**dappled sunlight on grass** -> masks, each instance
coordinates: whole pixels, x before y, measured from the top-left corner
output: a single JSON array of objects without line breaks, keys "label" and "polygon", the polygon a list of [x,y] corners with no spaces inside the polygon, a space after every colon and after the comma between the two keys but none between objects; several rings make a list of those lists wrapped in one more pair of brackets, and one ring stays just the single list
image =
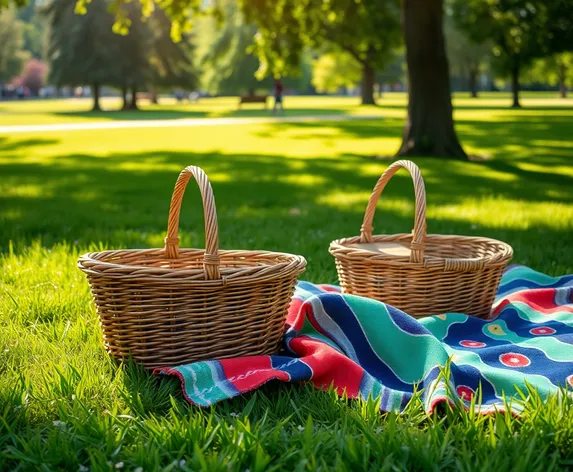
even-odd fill
[{"label": "dappled sunlight on grass", "polygon": [[6,197],[35,198],[34,199],[41,197],[48,198],[53,196],[53,192],[50,192],[49,188],[45,185],[35,185],[31,184],[21,185],[10,185],[9,183],[2,188],[3,196]]},{"label": "dappled sunlight on grass", "polygon": [[368,200],[370,195],[370,191],[350,192],[332,191],[318,196],[316,203],[332,207],[333,210],[340,209],[355,211],[363,211],[365,208],[365,204]]},{"label": "dappled sunlight on grass", "polygon": [[[548,163],[543,163],[537,164],[529,162],[519,162],[515,164],[518,168],[526,171],[543,173],[548,174],[555,174],[556,176],[563,175],[568,175],[573,176],[573,165],[552,165]],[[570,192],[573,192],[573,189],[570,189]]]},{"label": "dappled sunlight on grass", "polygon": [[[546,229],[551,228],[566,231],[572,229],[573,217],[573,205],[554,201],[538,202],[530,202],[526,204],[521,200],[513,200],[494,196],[478,198],[469,194],[457,205],[445,205],[438,207],[428,206],[427,219],[448,219],[473,223],[476,229],[480,227],[519,230],[530,230],[534,228]],[[430,227],[429,232],[433,232]]]},{"label": "dappled sunlight on grass", "polygon": [[293,174],[285,176],[268,176],[267,180],[272,181],[278,181],[293,185],[294,186],[311,186],[322,185],[328,180],[319,175],[303,174]]},{"label": "dappled sunlight on grass", "polygon": [[[437,184],[441,180],[442,176],[441,174],[448,173],[469,178],[475,177],[481,179],[487,178],[488,180],[491,179],[501,182],[508,182],[518,180],[519,177],[509,170],[499,170],[488,168],[478,163],[474,165],[470,165],[466,162],[456,161],[445,161],[443,167],[436,169],[435,173],[430,173],[427,178],[425,175],[425,180],[430,181],[434,180]],[[471,191],[469,187],[467,191]]]}]

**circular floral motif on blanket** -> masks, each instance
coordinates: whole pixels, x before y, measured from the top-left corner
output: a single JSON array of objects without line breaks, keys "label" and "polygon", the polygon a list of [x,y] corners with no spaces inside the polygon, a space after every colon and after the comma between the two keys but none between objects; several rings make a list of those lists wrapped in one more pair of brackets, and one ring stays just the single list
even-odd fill
[{"label": "circular floral motif on blanket", "polygon": [[499,359],[502,364],[509,367],[525,367],[530,366],[531,362],[529,358],[521,354],[515,353],[507,353],[500,356]]},{"label": "circular floral motif on blanket", "polygon": [[476,393],[470,387],[462,385],[458,385],[456,389],[457,394],[459,395],[462,400],[470,401],[474,395]]},{"label": "circular floral motif on blanket", "polygon": [[471,348],[481,348],[486,346],[486,344],[482,342],[469,340],[463,340],[459,342],[460,346]]},{"label": "circular floral motif on blanket", "polygon": [[568,386],[573,387],[573,374],[571,375],[569,375],[566,379],[566,383],[567,381]]},{"label": "circular floral motif on blanket", "polygon": [[543,326],[544,327],[539,327],[531,329],[530,333],[534,335],[551,335],[556,333],[555,329],[549,327]]}]

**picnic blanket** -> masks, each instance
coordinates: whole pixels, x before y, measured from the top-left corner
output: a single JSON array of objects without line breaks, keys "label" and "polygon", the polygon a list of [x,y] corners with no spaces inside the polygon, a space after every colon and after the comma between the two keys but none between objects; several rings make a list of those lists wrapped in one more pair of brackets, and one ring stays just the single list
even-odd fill
[{"label": "picnic blanket", "polygon": [[485,320],[455,313],[416,319],[393,307],[367,298],[342,294],[338,287],[300,282],[297,286],[288,317],[284,354],[208,361],[175,367],[156,369],[155,374],[174,375],[181,380],[185,397],[193,404],[204,406],[248,392],[274,379],[286,382],[308,381],[320,389],[334,388],[339,395],[345,394],[350,398],[379,397],[381,411],[402,411],[415,394],[422,401],[427,412],[432,412],[436,405],[446,401],[485,413],[509,410],[518,415],[523,409],[523,399],[533,387],[543,398],[550,394],[563,394],[573,388],[573,275],[553,278],[523,266],[510,266],[503,275],[490,319]]}]

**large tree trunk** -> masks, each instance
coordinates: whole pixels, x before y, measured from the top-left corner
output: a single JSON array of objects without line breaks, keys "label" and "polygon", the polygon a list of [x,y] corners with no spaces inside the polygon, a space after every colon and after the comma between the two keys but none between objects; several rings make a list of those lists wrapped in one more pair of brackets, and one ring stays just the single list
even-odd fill
[{"label": "large tree trunk", "polygon": [[375,72],[373,68],[368,64],[363,64],[362,69],[361,99],[361,105],[375,105],[374,93],[375,79]]},{"label": "large tree trunk", "polygon": [[133,84],[131,88],[131,101],[129,105],[129,109],[132,110],[138,110],[137,101],[137,85]]},{"label": "large tree trunk", "polygon": [[520,68],[518,62],[511,68],[512,91],[513,101],[512,108],[520,108],[521,106],[519,100],[519,93],[520,89],[519,76]]},{"label": "large tree trunk", "polygon": [[472,98],[477,98],[478,96],[478,89],[477,85],[478,75],[478,70],[476,69],[470,68],[469,72],[469,76],[470,94]]},{"label": "large tree trunk", "polygon": [[127,85],[123,85],[121,89],[122,97],[122,110],[126,110],[129,108],[128,99],[128,89]]},{"label": "large tree trunk", "polygon": [[567,98],[566,74],[566,65],[562,63],[559,67],[559,79],[560,97],[563,98]]},{"label": "large tree trunk", "polygon": [[100,85],[97,83],[92,84],[93,104],[92,111],[101,111],[100,102]]},{"label": "large tree trunk", "polygon": [[460,144],[455,133],[453,120],[448,66],[443,31],[443,0],[402,0],[402,19],[406,48],[406,56],[408,68],[408,116],[404,131],[402,145],[398,152],[398,156],[432,156],[467,159],[467,156]]}]

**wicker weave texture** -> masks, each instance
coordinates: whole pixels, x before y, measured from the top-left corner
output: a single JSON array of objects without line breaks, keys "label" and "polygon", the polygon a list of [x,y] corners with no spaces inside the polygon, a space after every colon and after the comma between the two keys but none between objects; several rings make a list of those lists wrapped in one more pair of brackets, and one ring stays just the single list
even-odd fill
[{"label": "wicker weave texture", "polygon": [[[106,348],[111,355],[120,359],[131,358],[149,368],[180,365],[200,360],[250,355],[272,354],[278,350],[284,329],[284,323],[297,278],[304,270],[307,261],[301,256],[268,251],[218,250],[218,227],[214,196],[206,174],[198,167],[190,166],[182,171],[177,181],[171,202],[165,247],[160,249],[107,251],[84,254],[78,261],[79,268],[86,273],[97,308]],[[199,186],[203,201],[206,237],[206,249],[180,249],[178,235],[180,209],[184,191],[190,177],[194,177]]]},{"label": "wicker weave texture", "polygon": [[[450,235],[426,235],[426,198],[424,182],[418,167],[412,161],[396,161],[385,171],[375,186],[367,206],[360,236],[336,240],[331,243],[329,250],[335,258],[340,283],[344,292],[376,299],[398,308],[415,317],[420,317],[450,312],[458,312],[480,317],[488,317],[503,270],[513,255],[512,247],[503,242],[488,238]],[[415,209],[414,228],[411,234],[373,235],[372,223],[378,201],[388,181],[401,168],[407,169],[413,178],[415,194]],[[377,244],[382,246],[390,244],[406,247],[408,255],[397,255],[365,249],[365,245],[371,246]]]}]

